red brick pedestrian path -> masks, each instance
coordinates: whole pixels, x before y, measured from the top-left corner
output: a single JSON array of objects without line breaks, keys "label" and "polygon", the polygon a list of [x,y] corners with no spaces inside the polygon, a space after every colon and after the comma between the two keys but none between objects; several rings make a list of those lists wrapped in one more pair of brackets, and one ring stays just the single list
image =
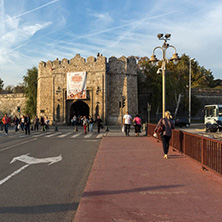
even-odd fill
[{"label": "red brick pedestrian path", "polygon": [[176,152],[169,151],[169,159],[163,159],[162,147],[160,142],[158,143],[156,139],[149,137],[104,137],[102,141],[93,166],[84,192],[75,217],[74,222],[152,222],[156,221],[161,222],[187,222],[191,221],[206,222],[222,222],[222,177],[216,175],[209,171],[202,171],[200,166],[194,161]]}]

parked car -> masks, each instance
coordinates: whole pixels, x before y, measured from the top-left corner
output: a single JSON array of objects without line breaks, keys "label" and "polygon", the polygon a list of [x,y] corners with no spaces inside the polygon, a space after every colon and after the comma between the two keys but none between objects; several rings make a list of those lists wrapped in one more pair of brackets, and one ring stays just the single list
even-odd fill
[{"label": "parked car", "polygon": [[175,126],[178,126],[183,127],[184,126],[188,128],[189,127],[190,127],[189,119],[185,117],[177,117],[176,119],[175,117],[174,123],[175,121]]}]

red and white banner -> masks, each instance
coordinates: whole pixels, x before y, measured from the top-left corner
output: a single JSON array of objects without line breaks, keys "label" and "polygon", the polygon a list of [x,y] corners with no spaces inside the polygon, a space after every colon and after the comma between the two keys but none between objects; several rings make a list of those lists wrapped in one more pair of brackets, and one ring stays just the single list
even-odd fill
[{"label": "red and white banner", "polygon": [[68,72],[67,75],[67,99],[86,99],[86,72]]}]

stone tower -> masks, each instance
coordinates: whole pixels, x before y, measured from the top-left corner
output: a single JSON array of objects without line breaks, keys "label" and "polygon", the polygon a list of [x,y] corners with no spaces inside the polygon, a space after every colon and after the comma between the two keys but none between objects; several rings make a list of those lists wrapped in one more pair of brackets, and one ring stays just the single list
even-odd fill
[{"label": "stone tower", "polygon": [[[48,117],[51,123],[65,124],[69,124],[74,112],[78,115],[90,115],[94,118],[99,114],[105,124],[121,124],[122,115],[127,111],[133,116],[138,112],[137,78],[137,67],[134,57],[122,57],[118,59],[114,57],[109,58],[109,62],[103,55],[98,54],[97,58],[90,56],[86,60],[78,54],[75,57],[69,60],[65,58],[61,61],[57,59],[53,61],[44,62],[40,61],[38,69],[38,83],[37,106],[37,115],[39,116],[43,115]],[[87,93],[87,99],[79,99],[67,100],[67,80],[66,76],[68,72],[79,72],[83,71],[87,73],[86,87]],[[126,105],[123,109],[119,108],[119,102],[124,96]]]}]

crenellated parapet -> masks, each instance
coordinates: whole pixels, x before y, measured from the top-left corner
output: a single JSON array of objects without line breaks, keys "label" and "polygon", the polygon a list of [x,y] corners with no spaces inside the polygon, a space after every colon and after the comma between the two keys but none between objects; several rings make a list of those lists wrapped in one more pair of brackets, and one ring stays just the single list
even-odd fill
[{"label": "crenellated parapet", "polygon": [[136,61],[134,57],[128,57],[123,56],[117,59],[118,58],[114,57],[115,56],[109,58],[109,68],[108,72],[111,73],[119,74],[123,73],[126,74],[137,75],[137,68]]},{"label": "crenellated parapet", "polygon": [[102,71],[106,71],[106,70],[110,73],[115,73],[122,74],[120,73],[128,74],[137,75],[137,68],[136,61],[134,57],[128,57],[123,56],[119,58],[114,57],[110,57],[107,65],[107,61],[106,57],[105,57],[100,54],[99,53],[97,57],[90,56],[86,59],[80,56],[80,54],[75,54],[77,55],[69,60],[65,58],[64,57],[61,61],[58,59],[51,61],[50,60],[46,62],[41,61],[38,68],[39,70],[39,77],[52,75],[54,73],[64,73],[72,71],[84,71],[91,72]]},{"label": "crenellated parapet", "polygon": [[46,62],[41,61],[38,68],[39,70],[38,77],[47,76],[51,75],[54,73],[64,73],[76,71],[83,71],[92,72],[101,71],[105,71],[106,69],[107,62],[105,57],[99,54],[96,58],[92,56],[90,56],[86,59],[80,56],[80,54],[75,54],[77,55],[69,60],[65,58],[64,57],[61,61],[57,59],[53,60],[55,61],[50,61],[50,60]]}]

